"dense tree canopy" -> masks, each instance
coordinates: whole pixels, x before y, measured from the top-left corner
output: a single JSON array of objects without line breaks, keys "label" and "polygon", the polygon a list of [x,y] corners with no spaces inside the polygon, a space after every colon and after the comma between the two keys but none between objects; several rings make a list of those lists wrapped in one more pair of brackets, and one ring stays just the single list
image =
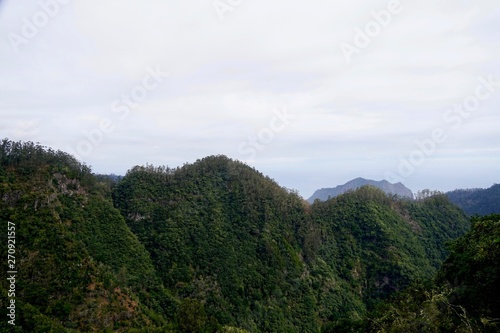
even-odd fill
[{"label": "dense tree canopy", "polygon": [[496,184],[487,189],[475,189],[457,190],[449,192],[447,194],[451,201],[460,207],[468,214],[472,216],[476,215],[480,215],[482,216],[492,214],[500,214],[500,184]]},{"label": "dense tree canopy", "polygon": [[365,321],[366,331],[379,332],[465,332],[469,333],[496,332],[500,331],[500,300],[499,296],[500,280],[500,215],[492,215],[479,218],[474,218],[471,230],[464,236],[450,243],[450,254],[438,272],[435,283],[431,285],[413,285],[402,293],[395,294],[390,301],[379,306]]},{"label": "dense tree canopy", "polygon": [[[424,281],[432,280],[448,253],[446,243],[463,235],[470,225],[466,215],[441,194],[414,201],[388,196],[376,188],[364,187],[324,202],[306,203],[296,192],[282,188],[274,181],[246,165],[223,156],[211,156],[175,169],[148,165],[134,167],[123,177],[93,175],[91,169],[67,154],[34,144],[3,140],[0,147],[0,220],[4,226],[9,221],[16,223],[19,266],[17,332],[85,332],[89,331],[170,332],[320,332],[363,331],[391,326],[390,318],[376,315],[380,309],[399,303],[397,296]],[[453,297],[491,310],[485,312],[463,306],[474,315],[495,317],[495,309],[477,300],[496,281],[491,266],[498,257],[490,243],[495,244],[496,235],[486,239],[478,247],[493,255],[480,257],[458,251],[464,246],[451,246],[452,253],[442,271],[442,277],[454,288]],[[472,256],[484,270],[473,268],[486,280],[470,294],[454,292],[470,288],[461,260]],[[0,315],[6,316],[6,297],[2,297]],[[6,295],[8,287],[5,280],[0,283],[0,293]],[[0,329],[10,329],[5,322],[0,322]],[[483,227],[494,235],[489,224]],[[6,258],[6,248],[2,247],[2,256]],[[474,237],[462,242],[473,243]]]}]

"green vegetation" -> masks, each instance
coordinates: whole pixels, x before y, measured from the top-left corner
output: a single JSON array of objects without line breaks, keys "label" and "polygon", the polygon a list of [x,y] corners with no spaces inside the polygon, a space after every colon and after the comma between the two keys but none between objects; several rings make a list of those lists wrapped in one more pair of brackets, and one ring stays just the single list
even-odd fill
[{"label": "green vegetation", "polygon": [[[463,235],[471,225],[464,213],[441,194],[415,201],[389,196],[374,187],[364,187],[324,202],[307,203],[297,193],[280,187],[277,183],[246,165],[223,156],[211,156],[176,169],[149,166],[133,167],[124,178],[93,175],[90,169],[67,154],[30,143],[19,143],[3,140],[0,147],[0,220],[6,229],[7,221],[15,222],[17,230],[17,332],[343,332],[392,331],[429,327],[436,330],[466,322],[473,326],[497,318],[494,298],[483,298],[487,289],[497,285],[498,236],[489,224],[484,226],[489,238],[478,235],[456,241],[449,249],[453,252],[440,271],[441,265],[448,255],[446,243]],[[7,280],[0,282],[0,315],[6,318]],[[480,256],[461,251],[478,240],[478,247],[469,247],[470,251],[482,251]],[[439,283],[425,288],[422,284],[433,280],[439,270]],[[483,279],[484,284],[474,284],[465,277]],[[11,328],[4,320],[0,325],[2,331]],[[476,265],[465,270],[473,257]],[[2,247],[1,256],[6,257],[6,247]],[[475,220],[473,231],[482,224]]]},{"label": "green vegetation", "polygon": [[[65,328],[77,331],[115,330],[121,327],[142,327],[146,325],[164,325],[168,317],[169,297],[158,279],[148,253],[127,226],[119,211],[114,208],[110,198],[103,196],[101,185],[97,183],[89,168],[65,153],[53,151],[30,143],[22,144],[4,140],[0,147],[0,217],[3,229],[7,231],[7,221],[13,221],[16,226],[16,261],[18,274],[16,283],[17,327],[18,331],[30,332],[61,331]],[[1,318],[6,318],[6,297],[1,297]],[[2,295],[7,295],[7,281],[3,278],[0,286]],[[1,258],[7,258],[7,248],[2,245]],[[2,276],[6,276],[6,266],[2,264]],[[3,319],[0,324],[6,329],[7,322]],[[5,245],[7,234],[3,232],[2,238]]]},{"label": "green vegetation", "polygon": [[500,184],[496,184],[487,189],[475,189],[457,190],[446,193],[450,200],[455,204],[461,208],[468,214],[472,216],[477,215],[483,216],[491,214],[500,214]]},{"label": "green vegetation", "polygon": [[[177,170],[150,167],[136,167],[129,172],[116,188],[115,201],[132,230],[146,247],[165,286],[173,292],[176,298],[195,300],[204,307],[205,321],[216,325],[240,327],[253,332],[260,331],[279,332],[318,331],[314,310],[315,298],[308,276],[307,268],[300,255],[300,244],[296,233],[305,218],[303,200],[297,195],[284,190],[274,182],[248,167],[223,157],[208,157],[191,165],[187,165]],[[185,308],[181,305],[180,314],[185,314]]]},{"label": "green vegetation", "polygon": [[490,322],[495,322],[498,328],[500,328],[500,245],[500,215],[491,215],[480,218],[473,218],[471,230],[464,236],[452,243],[450,247],[451,255],[444,263],[438,277],[438,283],[449,285],[453,290],[453,301],[464,306],[473,315],[480,318],[483,323]]},{"label": "green vegetation", "polygon": [[415,285],[401,293],[394,295],[390,302],[382,304],[371,314],[371,318],[365,321],[365,327],[370,327],[371,332],[466,332],[470,333],[483,332],[498,332],[500,328],[500,304],[498,295],[500,291],[500,215],[491,215],[480,218],[474,218],[471,230],[464,236],[451,243],[450,248],[451,253],[439,271],[433,285]]}]

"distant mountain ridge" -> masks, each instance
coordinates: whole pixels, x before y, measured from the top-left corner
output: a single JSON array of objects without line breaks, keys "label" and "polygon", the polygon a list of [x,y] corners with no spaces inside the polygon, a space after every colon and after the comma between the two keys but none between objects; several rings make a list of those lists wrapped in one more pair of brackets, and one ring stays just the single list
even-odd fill
[{"label": "distant mountain ridge", "polygon": [[491,214],[500,214],[500,184],[496,184],[486,189],[460,189],[448,192],[446,194],[451,201],[465,211],[469,215],[479,215],[483,216]]},{"label": "distant mountain ridge", "polygon": [[334,188],[325,188],[317,190],[314,193],[307,201],[313,203],[317,199],[324,201],[342,194],[350,190],[354,190],[367,185],[373,186],[379,188],[387,194],[396,195],[403,197],[413,198],[413,192],[401,183],[392,184],[386,180],[378,181],[358,177],[358,178],[352,180],[343,185],[339,185]]}]

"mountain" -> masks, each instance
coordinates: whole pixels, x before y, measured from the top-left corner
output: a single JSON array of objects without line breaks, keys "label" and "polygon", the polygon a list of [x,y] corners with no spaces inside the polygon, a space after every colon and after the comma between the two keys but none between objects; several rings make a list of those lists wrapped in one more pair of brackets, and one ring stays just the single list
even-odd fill
[{"label": "mountain", "polygon": [[[472,218],[472,228],[464,235],[449,244],[450,254],[439,270],[433,283],[415,284],[403,292],[394,295],[390,302],[383,302],[361,323],[342,327],[344,332],[407,332],[411,333],[426,332],[471,332],[496,333],[500,331],[500,304],[497,299],[500,292],[500,248],[498,244],[500,237],[500,214]],[[335,332],[331,330],[326,332]]]},{"label": "mountain", "polygon": [[[7,290],[14,290],[16,309],[16,330],[10,332],[65,332],[110,331],[120,327],[139,328],[146,326],[164,326],[169,317],[169,312],[174,303],[160,281],[149,254],[136,235],[132,233],[121,214],[114,206],[104,183],[99,183],[89,167],[79,162],[66,153],[30,143],[23,143],[4,140],[0,142],[0,220],[3,227],[13,226],[15,251],[9,251],[14,257],[13,262],[17,271],[15,288],[8,286],[5,278],[0,285],[2,317],[7,319]],[[0,331],[9,331],[9,326],[4,319],[0,324]],[[7,246],[1,246],[1,256],[7,259]],[[2,276],[8,276],[2,264]],[[7,245],[6,231],[3,238]]]},{"label": "mountain", "polygon": [[498,297],[500,293],[500,215],[496,214],[472,218],[472,228],[462,237],[451,243],[450,247],[451,253],[440,269],[437,280],[439,283],[451,286],[454,290],[453,295],[460,304],[477,317],[486,319],[496,326],[496,333],[500,328],[500,303]]},{"label": "mountain", "polygon": [[500,214],[500,184],[496,184],[491,187],[486,189],[463,189],[451,191],[446,193],[450,200],[464,210],[469,216],[478,215]]},{"label": "mountain", "polygon": [[[174,169],[149,165],[132,167],[123,178],[94,175],[90,168],[63,152],[33,144],[3,140],[0,145],[0,221],[5,230],[13,224],[16,230],[16,332],[214,332],[334,332],[361,322],[379,305],[418,281],[432,279],[448,254],[445,244],[463,235],[471,225],[466,215],[442,194],[416,201],[403,200],[373,187],[363,187],[328,200],[310,205],[294,192],[280,187],[275,181],[243,163],[221,156],[210,156]],[[0,316],[7,317],[10,282],[4,279],[0,283]],[[0,323],[0,331],[8,331],[12,328],[5,320]],[[8,249],[3,246],[0,255],[7,259]],[[6,275],[6,265],[1,265],[1,273]]]},{"label": "mountain", "polygon": [[325,188],[315,191],[313,195],[308,199],[308,202],[313,203],[317,199],[324,201],[328,200],[329,198],[333,198],[348,191],[357,189],[363,186],[370,185],[379,188],[387,194],[392,195],[396,195],[402,197],[413,198],[413,194],[411,190],[407,188],[401,183],[392,184],[385,180],[380,181],[376,181],[362,178],[357,178],[350,181],[343,185],[336,186],[335,188]]},{"label": "mountain", "polygon": [[[306,203],[296,194],[279,187],[275,182],[246,165],[223,156],[210,156],[177,169],[160,168],[149,166],[132,168],[118,185],[114,194],[115,203],[125,217],[130,228],[145,245],[164,284],[180,302],[180,306],[187,304],[203,316],[192,314],[200,323],[240,327],[252,332],[314,332],[318,330],[315,295],[317,291],[312,286],[312,280],[307,265],[301,256],[301,243],[298,231],[302,228],[306,217],[304,213]],[[347,304],[354,303],[348,297]]]},{"label": "mountain", "polygon": [[447,254],[445,243],[466,233],[469,223],[463,212],[449,202],[445,196],[434,196],[418,202],[397,199],[374,187],[364,187],[331,200],[308,205],[295,193],[286,190],[254,169],[224,156],[210,156],[177,169],[160,168],[151,166],[133,168],[115,188],[114,201],[132,230],[147,248],[164,285],[181,303],[188,302],[203,310],[204,316],[200,321],[213,322],[223,326],[239,327],[251,332],[317,332],[329,322],[355,321],[365,316],[368,310],[380,300],[404,288],[413,281],[432,278]]}]

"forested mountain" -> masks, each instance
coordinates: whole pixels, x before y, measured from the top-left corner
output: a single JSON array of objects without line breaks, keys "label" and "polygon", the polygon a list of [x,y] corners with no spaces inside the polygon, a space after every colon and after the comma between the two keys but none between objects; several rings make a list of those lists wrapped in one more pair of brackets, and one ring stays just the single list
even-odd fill
[{"label": "forested mountain", "polygon": [[[432,279],[447,256],[446,243],[463,235],[470,226],[465,214],[440,195],[416,201],[389,196],[374,187],[363,187],[330,200],[310,205],[295,192],[282,188],[274,181],[246,165],[223,156],[210,156],[179,168],[139,166],[133,168],[121,179],[92,175],[90,168],[64,153],[29,143],[20,143],[3,140],[0,147],[0,220],[7,230],[8,220],[16,225],[17,287],[16,293],[17,315],[17,332],[77,332],[100,331],[155,332],[339,332],[343,330],[364,332],[388,322],[387,318],[375,317],[376,309],[409,286]],[[8,282],[4,278],[0,284],[0,314],[6,318]],[[3,320],[0,329],[12,328]],[[7,247],[2,247],[2,256],[7,258]]]},{"label": "forested mountain", "polygon": [[350,191],[355,190],[361,187],[369,185],[380,189],[384,192],[389,195],[396,195],[402,198],[413,198],[413,194],[411,190],[406,187],[401,183],[393,184],[385,180],[379,181],[372,180],[359,177],[350,181],[343,185],[339,185],[334,188],[323,188],[316,191],[313,194],[308,200],[309,203],[313,203],[317,199],[324,201]]},{"label": "forested mountain", "polygon": [[487,189],[474,189],[456,190],[446,193],[450,200],[464,210],[468,214],[472,216],[477,215],[500,214],[500,184],[496,184]]},{"label": "forested mountain", "polygon": [[163,282],[181,302],[181,307],[186,301],[197,314],[204,313],[196,320],[208,326],[212,323],[242,327],[253,332],[298,332],[299,328],[312,332],[317,330],[313,293],[308,276],[307,267],[301,257],[299,232],[305,220],[304,203],[300,197],[281,188],[274,182],[249,167],[222,157],[213,156],[175,170],[150,167],[136,167],[127,174],[115,191],[115,202],[126,218],[131,229],[139,238],[149,252]]},{"label": "forested mountain", "polygon": [[492,327],[496,328],[497,333],[500,327],[500,215],[496,214],[472,219],[472,229],[463,237],[458,239],[451,244],[451,254],[444,263],[437,277],[437,282],[442,285],[449,285],[452,289],[453,301],[461,305],[475,317]]},{"label": "forested mountain", "polygon": [[451,254],[446,260],[439,271],[434,282],[430,285],[413,285],[403,292],[394,295],[390,301],[379,305],[365,320],[365,324],[360,326],[371,332],[406,332],[410,333],[427,332],[439,333],[444,332],[496,333],[500,331],[500,304],[499,300],[500,288],[500,215],[491,215],[473,219],[471,230],[464,236],[451,243],[450,248]]},{"label": "forested mountain", "polygon": [[[312,206],[312,220],[324,236],[318,257],[338,267],[342,277],[348,280],[349,284],[357,287],[365,302],[376,300],[404,287],[411,281],[424,280],[433,276],[447,254],[445,242],[460,236],[467,230],[468,224],[462,211],[456,208],[443,196],[435,196],[418,202],[399,199],[385,195],[382,191],[369,187],[363,187],[358,190]],[[336,248],[331,245],[336,244]]]},{"label": "forested mountain", "polygon": [[[50,329],[59,332],[69,328],[78,331],[102,331],[119,327],[141,327],[149,325],[164,325],[172,303],[167,291],[163,287],[148,253],[138,239],[130,230],[120,212],[114,208],[109,193],[93,176],[90,169],[67,154],[29,143],[25,144],[3,140],[0,146],[0,218],[5,231],[9,221],[15,224],[15,255],[17,268],[16,287],[17,323],[15,332],[44,332]],[[6,318],[7,280],[1,279],[1,317]],[[2,245],[2,258],[7,258],[7,248]],[[2,276],[6,276],[6,265],[2,264]],[[6,328],[6,320],[1,320],[0,327]],[[6,245],[6,233],[2,233]]]}]

